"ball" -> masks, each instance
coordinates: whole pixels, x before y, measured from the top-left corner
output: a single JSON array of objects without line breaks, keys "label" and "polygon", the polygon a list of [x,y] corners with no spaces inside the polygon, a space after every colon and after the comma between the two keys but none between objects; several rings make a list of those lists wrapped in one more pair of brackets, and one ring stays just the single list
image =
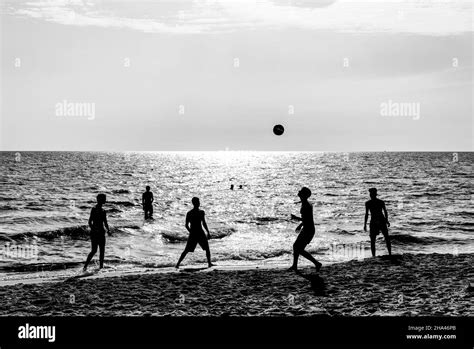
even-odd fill
[{"label": "ball", "polygon": [[284,132],[284,127],[282,125],[278,124],[273,127],[273,133],[278,136],[282,135]]}]

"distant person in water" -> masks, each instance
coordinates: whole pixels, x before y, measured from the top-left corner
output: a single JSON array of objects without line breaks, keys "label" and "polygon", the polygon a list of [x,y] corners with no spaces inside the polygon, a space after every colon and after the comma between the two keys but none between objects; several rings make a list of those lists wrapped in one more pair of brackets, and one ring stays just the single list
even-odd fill
[{"label": "distant person in water", "polygon": [[299,256],[301,255],[310,261],[315,265],[317,271],[321,269],[322,264],[315,259],[310,253],[305,250],[306,246],[310,243],[313,238],[315,233],[315,229],[313,217],[313,209],[312,205],[308,200],[311,195],[310,189],[304,186],[298,193],[298,195],[301,200],[301,218],[291,214],[291,218],[295,220],[301,221],[296,230],[299,234],[293,246],[294,259],[293,264],[289,269],[292,270],[297,271],[297,267]]},{"label": "distant person in water", "polygon": [[88,256],[83,269],[84,273],[86,271],[88,265],[96,253],[98,248],[100,249],[100,269],[103,268],[105,248],[105,235],[106,231],[111,236],[107,221],[106,212],[102,207],[106,200],[106,194],[97,194],[97,205],[92,208],[89,219],[88,224],[91,230],[90,232],[91,244],[92,248]]},{"label": "distant person in water", "polygon": [[153,205],[154,199],[153,194],[150,190],[150,186],[146,186],[146,191],[143,193],[142,198],[142,204],[144,212],[145,219],[152,219],[153,217]]},{"label": "distant person in water", "polygon": [[367,201],[365,205],[366,209],[364,225],[364,231],[367,231],[367,224],[369,213],[369,211],[371,216],[370,227],[370,232],[371,246],[372,256],[375,257],[376,252],[375,243],[377,235],[381,232],[384,236],[387,248],[389,255],[391,255],[391,245],[390,238],[388,234],[388,227],[390,227],[390,224],[388,220],[388,215],[384,201],[377,198],[377,188],[370,188],[369,191],[371,200]]},{"label": "distant person in water", "polygon": [[239,189],[243,189],[243,185],[239,185]]},{"label": "distant person in water", "polygon": [[230,189],[230,190],[234,190],[234,184],[231,184]]},{"label": "distant person in water", "polygon": [[[209,246],[208,241],[210,238],[209,230],[205,218],[205,213],[203,210],[199,209],[200,205],[200,200],[196,197],[192,197],[192,203],[194,208],[189,211],[186,216],[186,221],[185,226],[189,233],[189,235],[186,246],[177,263],[176,268],[178,268],[182,261],[189,252],[194,252],[195,249],[198,243],[206,253],[209,268],[214,265],[211,262],[211,258]],[[207,234],[207,238],[206,235],[202,227],[206,230]]]}]

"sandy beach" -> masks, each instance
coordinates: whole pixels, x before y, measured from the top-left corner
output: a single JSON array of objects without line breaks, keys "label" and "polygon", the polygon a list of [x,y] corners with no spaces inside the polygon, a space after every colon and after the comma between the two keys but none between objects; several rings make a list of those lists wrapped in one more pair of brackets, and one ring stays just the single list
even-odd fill
[{"label": "sandy beach", "polygon": [[5,316],[40,316],[44,315],[61,316],[305,316],[312,315],[351,316],[472,316],[474,312],[472,284],[474,280],[474,254],[451,255],[447,254],[397,255],[389,259],[385,256],[324,266],[318,275],[313,268],[302,268],[299,274],[282,269],[252,269],[242,270],[190,269],[187,265],[179,272],[121,276],[89,279],[85,278],[52,283],[20,284],[0,287],[0,315]]}]

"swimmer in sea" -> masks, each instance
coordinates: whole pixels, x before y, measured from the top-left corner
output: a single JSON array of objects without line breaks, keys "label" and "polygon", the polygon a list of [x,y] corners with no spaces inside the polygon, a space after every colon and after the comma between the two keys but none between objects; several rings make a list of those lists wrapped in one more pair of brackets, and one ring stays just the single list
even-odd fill
[{"label": "swimmer in sea", "polygon": [[153,213],[153,205],[154,199],[153,194],[150,190],[150,186],[146,186],[146,190],[142,195],[142,204],[144,212],[145,219],[152,219]]}]

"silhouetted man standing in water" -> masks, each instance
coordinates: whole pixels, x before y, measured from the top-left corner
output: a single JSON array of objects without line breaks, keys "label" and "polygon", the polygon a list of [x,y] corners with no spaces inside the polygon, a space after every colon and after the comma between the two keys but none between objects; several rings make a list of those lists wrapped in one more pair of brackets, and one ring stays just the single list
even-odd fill
[{"label": "silhouetted man standing in water", "polygon": [[370,210],[371,219],[370,224],[370,232],[371,246],[372,256],[375,257],[376,250],[375,243],[377,235],[381,232],[384,236],[388,251],[391,256],[391,245],[390,238],[388,234],[388,227],[390,227],[390,224],[388,220],[388,215],[384,201],[377,198],[377,188],[370,188],[369,191],[371,199],[365,203],[366,209],[364,225],[364,231],[368,231],[366,227],[369,213]]},{"label": "silhouetted man standing in water", "polygon": [[84,273],[87,269],[87,267],[93,257],[97,251],[98,247],[100,250],[100,269],[104,268],[103,267],[105,248],[105,235],[106,231],[111,236],[107,221],[106,212],[102,207],[106,200],[106,194],[97,194],[97,205],[92,208],[89,219],[88,224],[91,230],[90,234],[91,242],[92,249],[88,256],[83,269]]},{"label": "silhouetted man standing in water", "polygon": [[151,220],[153,217],[153,205],[154,199],[153,194],[150,190],[150,186],[146,186],[146,192],[143,193],[142,198],[142,204],[144,212],[145,218],[146,219],[150,218]]},{"label": "silhouetted man standing in water", "polygon": [[[199,209],[200,205],[199,198],[193,196],[192,201],[194,208],[187,213],[186,218],[186,222],[185,226],[189,233],[189,235],[185,249],[181,255],[176,266],[178,269],[180,264],[187,254],[189,252],[194,252],[196,245],[199,244],[202,249],[206,251],[206,255],[209,267],[212,267],[210,251],[208,241],[210,238],[209,230],[207,224],[205,220],[205,212]],[[203,226],[207,233],[207,238],[202,227]]]},{"label": "silhouetted man standing in water", "polygon": [[293,246],[294,259],[293,264],[289,269],[292,270],[297,271],[297,267],[299,255],[301,255],[315,264],[317,272],[321,269],[322,264],[315,259],[309,252],[305,251],[305,247],[310,243],[314,236],[315,230],[313,216],[313,208],[311,204],[308,200],[311,195],[310,189],[304,186],[298,193],[302,205],[300,210],[301,218],[291,214],[291,218],[303,222],[294,230],[299,233],[299,234]]}]

